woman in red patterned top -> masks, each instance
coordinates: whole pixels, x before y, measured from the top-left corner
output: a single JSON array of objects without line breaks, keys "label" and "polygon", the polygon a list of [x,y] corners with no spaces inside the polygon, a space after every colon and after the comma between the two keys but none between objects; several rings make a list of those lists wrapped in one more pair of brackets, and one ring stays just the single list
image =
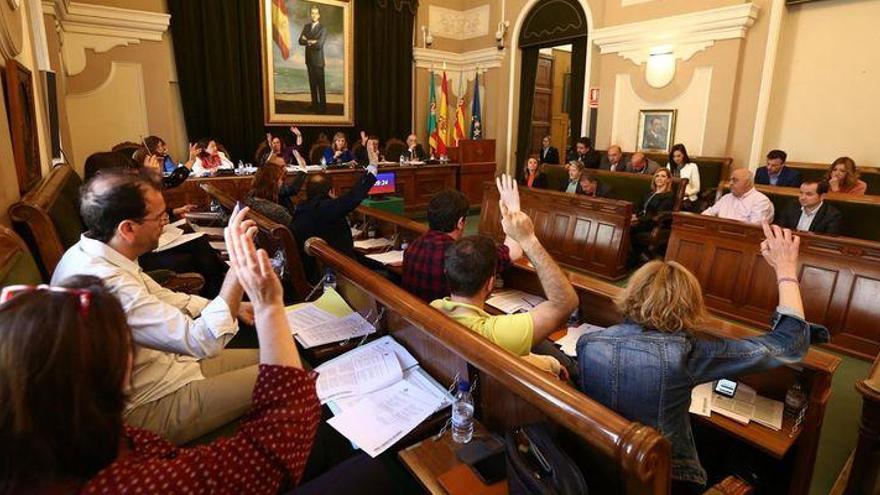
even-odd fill
[{"label": "woman in red patterned top", "polygon": [[320,414],[315,388],[315,373],[304,372],[284,314],[281,287],[264,250],[256,251],[252,239],[256,229],[244,210],[234,215],[225,233],[232,266],[254,306],[261,365],[253,396],[253,407],[234,436],[193,448],[179,448],[150,432],[123,426],[122,414],[132,367],[131,331],[119,302],[92,276],[68,280],[67,287],[6,287],[0,299],[0,493],[277,493],[282,485],[298,484],[312,446]]}]

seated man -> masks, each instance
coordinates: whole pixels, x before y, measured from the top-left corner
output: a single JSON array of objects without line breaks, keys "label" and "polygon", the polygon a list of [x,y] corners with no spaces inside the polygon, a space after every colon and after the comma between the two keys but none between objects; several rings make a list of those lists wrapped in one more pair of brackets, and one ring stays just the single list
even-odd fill
[{"label": "seated man", "polygon": [[492,239],[481,236],[470,236],[460,239],[447,249],[444,264],[451,296],[433,301],[431,305],[511,353],[526,358],[533,364],[549,372],[567,374],[555,358],[530,354],[531,348],[543,343],[549,334],[561,328],[578,305],[576,293],[565,275],[537,239],[531,219],[519,209],[519,201],[515,182],[503,176],[505,182],[501,202],[502,226],[505,234],[518,243],[536,270],[547,300],[524,313],[492,316],[484,311],[484,303],[494,288],[497,263],[497,249]]},{"label": "seated man", "polygon": [[574,148],[567,158],[567,161],[579,161],[584,168],[593,169],[599,168],[601,159],[598,153],[593,149],[592,140],[588,137],[582,137],[577,140]]},{"label": "seated man", "polygon": [[223,349],[238,331],[237,314],[252,322],[250,304],[241,303],[243,292],[233,269],[228,271],[218,297],[210,301],[197,296],[173,292],[160,286],[139,267],[138,257],[154,249],[168,220],[163,197],[156,184],[143,175],[107,172],[99,175],[86,184],[81,199],[80,210],[88,232],[63,255],[52,277],[52,284],[57,285],[73,275],[91,275],[102,279],[105,286],[119,299],[126,314],[137,350],[134,354],[131,384],[125,418],[128,423],[165,435],[177,443],[185,443],[233,420],[248,410],[258,371],[258,351],[251,349]]},{"label": "seated man", "polygon": [[409,162],[423,162],[428,158],[423,147],[419,142],[418,137],[414,134],[410,134],[405,141],[407,146],[402,155],[404,159]]},{"label": "seated man", "polygon": [[[160,160],[163,173],[172,173],[178,166],[168,152],[167,146],[163,139],[158,136],[150,135],[145,138],[143,143],[149,154],[156,156]],[[199,151],[194,144],[190,144],[189,149],[189,160],[183,165],[191,169]]]},{"label": "seated man", "polygon": [[596,173],[591,170],[586,170],[580,175],[577,192],[575,193],[595,197],[605,198],[609,196],[611,189],[607,184],[601,183]]},{"label": "seated man", "polygon": [[660,168],[659,164],[649,159],[642,152],[636,152],[631,156],[630,161],[626,166],[625,171],[631,173],[651,175],[658,169]]},{"label": "seated man", "polygon": [[[444,256],[447,248],[462,237],[469,208],[469,203],[465,195],[455,190],[444,190],[433,196],[427,207],[427,218],[430,230],[411,243],[404,252],[402,272],[402,288],[428,302],[450,295],[444,271]],[[502,244],[497,246],[497,262],[496,273],[500,273],[522,256],[522,251],[518,244],[507,236]]]},{"label": "seated man", "polygon": [[783,150],[771,150],[767,156],[767,161],[765,166],[758,168],[755,174],[755,183],[758,184],[785,187],[799,187],[802,182],[801,174],[796,170],[785,166],[787,155]]},{"label": "seated man", "polygon": [[776,224],[793,230],[807,231],[822,234],[839,235],[842,216],[841,212],[833,206],[824,203],[824,198],[830,187],[826,181],[805,180],[800,186],[800,194],[797,202],[793,201],[777,215]]},{"label": "seated man", "polygon": [[627,161],[625,155],[619,145],[610,145],[605,156],[603,156],[600,165],[600,169],[607,170],[614,172],[621,172],[626,171],[627,166],[626,165]]},{"label": "seated man", "polygon": [[768,197],[754,188],[751,172],[743,167],[732,171],[729,182],[730,192],[721,197],[714,205],[702,212],[702,214],[759,225],[764,221],[772,222],[774,214],[774,206]]}]

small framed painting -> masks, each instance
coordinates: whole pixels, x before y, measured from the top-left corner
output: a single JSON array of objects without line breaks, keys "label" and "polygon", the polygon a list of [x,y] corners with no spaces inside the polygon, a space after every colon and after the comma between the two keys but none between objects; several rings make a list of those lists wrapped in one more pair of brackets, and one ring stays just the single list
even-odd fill
[{"label": "small framed painting", "polygon": [[668,152],[673,143],[676,118],[676,110],[641,110],[639,113],[639,121],[637,139],[637,151],[658,152]]},{"label": "small framed painting", "polygon": [[32,74],[27,68],[13,59],[7,59],[5,71],[5,86],[15,166],[20,194],[24,195],[29,190],[41,179],[42,174],[35,108],[35,97],[33,89]]}]

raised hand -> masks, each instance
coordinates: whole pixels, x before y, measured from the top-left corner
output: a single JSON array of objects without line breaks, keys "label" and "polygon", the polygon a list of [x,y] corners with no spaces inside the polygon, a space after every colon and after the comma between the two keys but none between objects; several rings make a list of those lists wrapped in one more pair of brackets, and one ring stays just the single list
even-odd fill
[{"label": "raised hand", "polygon": [[198,147],[198,143],[190,143],[189,146],[189,156],[190,160],[194,160],[202,151],[202,149]]},{"label": "raised hand", "polygon": [[767,263],[773,267],[778,277],[788,277],[797,279],[797,274],[798,256],[800,241],[799,236],[792,234],[791,230],[787,229],[783,229],[776,225],[770,225],[765,221],[762,225],[766,239],[761,244],[761,253]]},{"label": "raised hand", "polygon": [[514,178],[505,174],[503,174],[496,178],[496,185],[498,189],[501,202],[505,204],[508,210],[512,213],[520,211],[520,200],[517,183]]},{"label": "raised hand", "polygon": [[266,139],[267,143],[271,146],[272,138],[273,138],[272,134],[267,132],[266,135]]},{"label": "raised hand", "polygon": [[502,216],[502,229],[507,236],[521,244],[532,239],[535,236],[534,225],[531,219],[526,214],[521,211],[511,211],[504,201],[499,201],[499,206]]},{"label": "raised hand", "polygon": [[265,306],[283,306],[283,291],[280,281],[274,271],[266,251],[262,249],[257,250],[252,239],[258,230],[253,220],[245,220],[249,208],[240,209],[236,208],[230,218],[229,223],[224,233],[231,268],[235,270],[238,280],[257,310]]},{"label": "raised hand", "polygon": [[299,136],[301,135],[301,131],[299,130],[297,126],[292,126],[291,125],[290,130],[294,135]]},{"label": "raised hand", "polygon": [[365,131],[361,130],[363,131],[360,131],[360,135],[361,141],[364,146],[366,146],[368,138],[368,137]]}]

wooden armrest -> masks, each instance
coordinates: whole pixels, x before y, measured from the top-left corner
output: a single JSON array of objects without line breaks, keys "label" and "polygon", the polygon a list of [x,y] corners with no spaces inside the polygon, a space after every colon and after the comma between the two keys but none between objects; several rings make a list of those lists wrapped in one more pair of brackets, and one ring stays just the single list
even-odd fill
[{"label": "wooden armrest", "polygon": [[723,479],[722,481],[711,487],[703,495],[748,495],[754,492],[753,487],[739,477],[731,475]]}]

